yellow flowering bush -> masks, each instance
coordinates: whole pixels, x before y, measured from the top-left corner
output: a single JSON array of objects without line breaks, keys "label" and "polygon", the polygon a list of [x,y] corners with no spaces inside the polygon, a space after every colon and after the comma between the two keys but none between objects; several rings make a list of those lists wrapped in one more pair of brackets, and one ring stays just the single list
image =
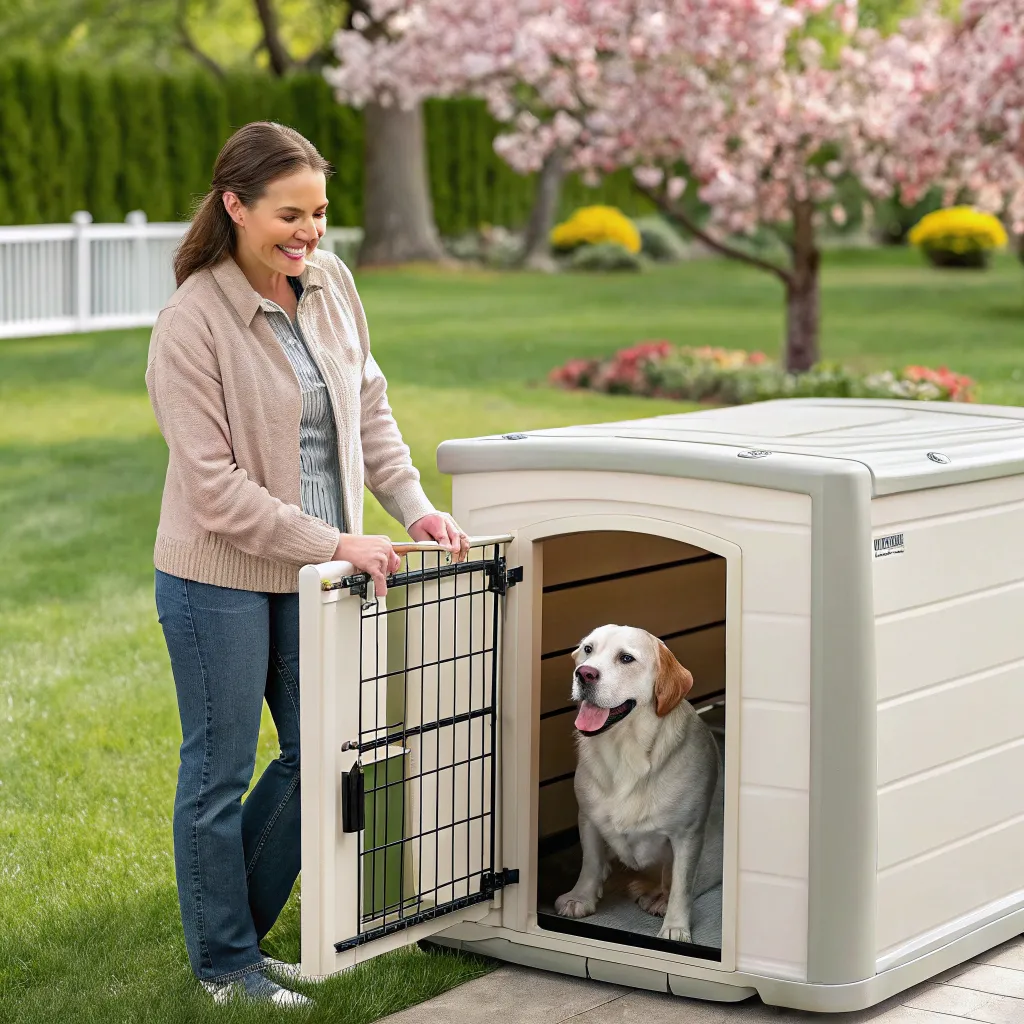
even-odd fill
[{"label": "yellow flowering bush", "polygon": [[1004,247],[1009,239],[998,218],[966,206],[959,206],[933,212],[922,218],[909,233],[908,240],[923,251],[934,265],[985,267],[991,250]]},{"label": "yellow flowering bush", "polygon": [[607,243],[618,244],[634,255],[641,250],[641,238],[638,230],[631,220],[615,207],[598,205],[579,208],[569,219],[556,226],[551,232],[550,239],[553,248],[560,251],[571,251],[583,245],[593,245]]}]

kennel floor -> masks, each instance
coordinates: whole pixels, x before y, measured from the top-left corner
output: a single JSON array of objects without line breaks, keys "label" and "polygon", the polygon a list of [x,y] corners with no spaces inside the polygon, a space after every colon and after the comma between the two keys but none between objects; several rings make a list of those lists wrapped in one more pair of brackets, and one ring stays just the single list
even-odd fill
[{"label": "kennel floor", "polygon": [[722,888],[720,883],[699,894],[693,905],[691,925],[692,943],[677,943],[657,938],[664,920],[642,910],[627,891],[627,885],[637,874],[617,868],[609,878],[595,914],[581,920],[560,917],[553,906],[557,897],[571,889],[577,879],[583,853],[578,841],[563,848],[542,854],[538,860],[538,924],[544,928],[570,934],[584,935],[603,940],[693,955],[718,961],[721,957],[722,909]]}]

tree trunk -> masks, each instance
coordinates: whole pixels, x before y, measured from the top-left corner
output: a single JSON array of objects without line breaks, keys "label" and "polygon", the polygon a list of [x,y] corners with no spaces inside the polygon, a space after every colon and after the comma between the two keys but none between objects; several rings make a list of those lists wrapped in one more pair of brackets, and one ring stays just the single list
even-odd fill
[{"label": "tree trunk", "polygon": [[793,211],[792,269],[786,287],[786,340],[785,363],[787,371],[794,373],[806,372],[819,361],[820,307],[819,273],[820,269],[820,252],[817,248],[813,221],[814,205],[806,200],[794,204]]},{"label": "tree trunk", "polygon": [[557,214],[565,172],[565,151],[556,147],[546,157],[536,181],[535,197],[526,231],[524,246],[520,261],[524,267],[549,272],[555,270],[555,263],[551,255],[549,237]]},{"label": "tree trunk", "polygon": [[365,108],[365,171],[363,224],[364,236],[358,255],[359,265],[378,265],[425,261],[438,262],[446,259],[435,225],[425,157],[423,113],[420,106],[407,110],[370,103]]}]

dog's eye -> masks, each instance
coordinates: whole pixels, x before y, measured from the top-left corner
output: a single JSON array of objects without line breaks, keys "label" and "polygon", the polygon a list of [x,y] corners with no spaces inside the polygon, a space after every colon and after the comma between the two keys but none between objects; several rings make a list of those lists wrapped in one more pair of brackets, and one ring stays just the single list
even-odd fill
[{"label": "dog's eye", "polygon": [[593,651],[593,646],[588,644],[589,645],[584,645],[583,650],[584,655],[590,655]]},{"label": "dog's eye", "polygon": [[627,664],[635,661],[635,657],[627,653],[623,652],[620,656],[620,662]]}]

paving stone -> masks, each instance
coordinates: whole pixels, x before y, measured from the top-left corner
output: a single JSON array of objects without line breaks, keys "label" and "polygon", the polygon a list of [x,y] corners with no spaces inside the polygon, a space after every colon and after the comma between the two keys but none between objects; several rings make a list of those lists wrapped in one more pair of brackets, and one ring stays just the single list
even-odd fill
[{"label": "paving stone", "polygon": [[974,962],[1014,969],[1020,971],[1024,971],[1024,937],[1018,937],[975,958]]},{"label": "paving stone", "polygon": [[975,964],[953,979],[956,987],[976,990],[988,993],[1024,999],[1024,971],[987,964]]},{"label": "paving stone", "polygon": [[438,1024],[443,1021],[455,1024],[560,1024],[606,1002],[620,998],[631,990],[588,980],[508,965],[426,1002],[384,1019],[387,1024]]},{"label": "paving stone", "polygon": [[990,1024],[1024,1024],[1024,1000],[1003,995],[995,995],[950,984],[923,986],[904,1002],[907,1006],[939,1012]]}]

